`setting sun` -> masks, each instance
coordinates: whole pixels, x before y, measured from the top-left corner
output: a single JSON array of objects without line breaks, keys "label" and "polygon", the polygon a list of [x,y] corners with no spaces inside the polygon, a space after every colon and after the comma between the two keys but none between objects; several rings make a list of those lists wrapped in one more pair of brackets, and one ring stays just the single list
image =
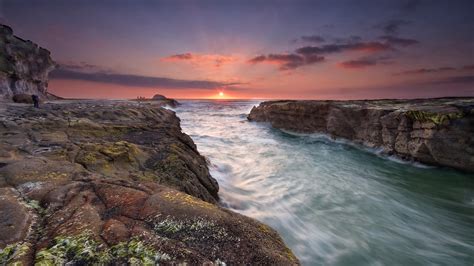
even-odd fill
[{"label": "setting sun", "polygon": [[224,96],[224,92],[220,91],[222,92],[219,92],[219,97],[223,97]]}]

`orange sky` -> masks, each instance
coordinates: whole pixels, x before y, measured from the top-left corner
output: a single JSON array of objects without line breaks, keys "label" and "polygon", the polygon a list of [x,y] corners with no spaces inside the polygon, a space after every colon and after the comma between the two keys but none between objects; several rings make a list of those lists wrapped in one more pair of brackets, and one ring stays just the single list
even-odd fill
[{"label": "orange sky", "polygon": [[215,98],[221,90],[226,98],[271,99],[356,99],[458,96],[474,96],[474,66],[472,1],[414,1],[408,6],[401,1],[275,1],[210,1],[136,1],[131,5],[122,1],[112,4],[108,1],[72,1],[59,5],[57,1],[45,1],[24,0],[4,2],[0,9],[0,21],[12,27],[16,36],[32,41],[49,50],[60,67],[50,74],[49,91],[61,97],[122,99],[151,96],[161,94],[174,98]]}]

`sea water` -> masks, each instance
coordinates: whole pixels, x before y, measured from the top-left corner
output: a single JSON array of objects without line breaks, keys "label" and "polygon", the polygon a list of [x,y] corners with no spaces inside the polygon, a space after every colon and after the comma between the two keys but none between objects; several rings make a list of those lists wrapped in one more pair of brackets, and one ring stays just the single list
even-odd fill
[{"label": "sea water", "polygon": [[474,265],[474,175],[447,169],[431,167],[410,163],[381,155],[375,150],[365,149],[343,141],[334,141],[322,134],[299,135],[271,128],[268,124],[247,121],[246,116],[258,101],[193,100],[195,101],[181,101],[182,105],[175,110],[180,118],[183,131],[192,137],[200,153],[209,159],[211,175],[219,181],[221,204],[225,207],[264,222],[277,230],[287,244],[304,265]]}]

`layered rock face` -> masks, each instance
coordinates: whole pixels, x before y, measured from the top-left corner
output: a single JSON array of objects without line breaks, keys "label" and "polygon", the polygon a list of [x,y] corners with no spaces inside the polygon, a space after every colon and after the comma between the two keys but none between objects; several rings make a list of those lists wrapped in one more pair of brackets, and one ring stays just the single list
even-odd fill
[{"label": "layered rock face", "polygon": [[48,84],[48,73],[55,68],[55,64],[51,58],[49,51],[40,47],[36,44],[30,41],[26,41],[13,35],[12,29],[5,25],[0,24],[0,100],[11,100],[12,96],[16,94],[36,94],[43,98],[48,98],[47,88]]},{"label": "layered rock face", "polygon": [[426,164],[447,166],[466,171],[474,172],[474,98],[439,98],[437,99],[402,100],[326,101],[274,101],[264,102],[253,108],[248,116],[249,121],[270,122],[273,127],[296,132],[309,133],[324,133],[336,138],[344,138],[371,147],[379,147],[389,154],[394,154],[403,158],[418,161]]},{"label": "layered rock face", "polygon": [[0,264],[13,263],[48,265],[69,264],[73,265],[96,264],[102,265],[131,264],[139,265],[187,263],[193,265],[245,264],[250,265],[289,265],[299,263],[276,232],[264,224],[217,206],[219,184],[210,176],[205,158],[199,154],[191,138],[181,132],[179,120],[173,112],[151,104],[140,104],[130,101],[63,101],[41,105],[41,109],[9,103],[0,106],[0,222]]}]

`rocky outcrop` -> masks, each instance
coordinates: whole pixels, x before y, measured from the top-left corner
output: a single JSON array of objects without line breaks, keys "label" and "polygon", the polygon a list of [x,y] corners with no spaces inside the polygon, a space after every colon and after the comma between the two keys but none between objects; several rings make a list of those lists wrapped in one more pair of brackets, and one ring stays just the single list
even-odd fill
[{"label": "rocky outcrop", "polygon": [[48,73],[55,68],[55,64],[51,58],[49,51],[30,41],[27,41],[13,35],[12,29],[5,25],[0,24],[0,100],[11,100],[11,97],[16,94],[36,94],[43,98],[48,98],[51,96],[47,93],[48,79]]},{"label": "rocky outcrop", "polygon": [[168,98],[162,95],[158,94],[157,94],[153,96],[151,100],[156,101],[161,101],[165,103],[167,105],[174,108],[178,106],[179,104],[179,102],[174,99]]},{"label": "rocky outcrop", "polygon": [[200,155],[190,137],[181,132],[179,120],[173,112],[154,105],[145,105],[130,101],[64,101],[43,104],[40,109],[14,104],[0,105],[0,218],[0,264],[13,263],[48,265],[70,264],[75,265],[93,264],[102,265],[131,264],[140,265],[186,263],[192,265],[244,264],[249,265],[285,265],[298,264],[297,260],[275,231],[266,225],[218,206],[218,184],[209,174],[205,158]]},{"label": "rocky outcrop", "polygon": [[439,98],[437,99],[399,100],[323,101],[274,101],[264,102],[253,108],[248,116],[249,121],[270,122],[273,127],[296,132],[309,133],[317,132],[327,134],[335,138],[342,138],[371,147],[381,148],[387,153],[428,164],[446,166],[474,173],[474,98]]},{"label": "rocky outcrop", "polygon": [[138,97],[136,100],[137,102],[142,103],[158,105],[164,106],[168,106],[174,108],[175,108],[180,105],[180,103],[174,99],[168,98],[165,96],[158,94],[157,94],[152,97],[153,98]]}]

